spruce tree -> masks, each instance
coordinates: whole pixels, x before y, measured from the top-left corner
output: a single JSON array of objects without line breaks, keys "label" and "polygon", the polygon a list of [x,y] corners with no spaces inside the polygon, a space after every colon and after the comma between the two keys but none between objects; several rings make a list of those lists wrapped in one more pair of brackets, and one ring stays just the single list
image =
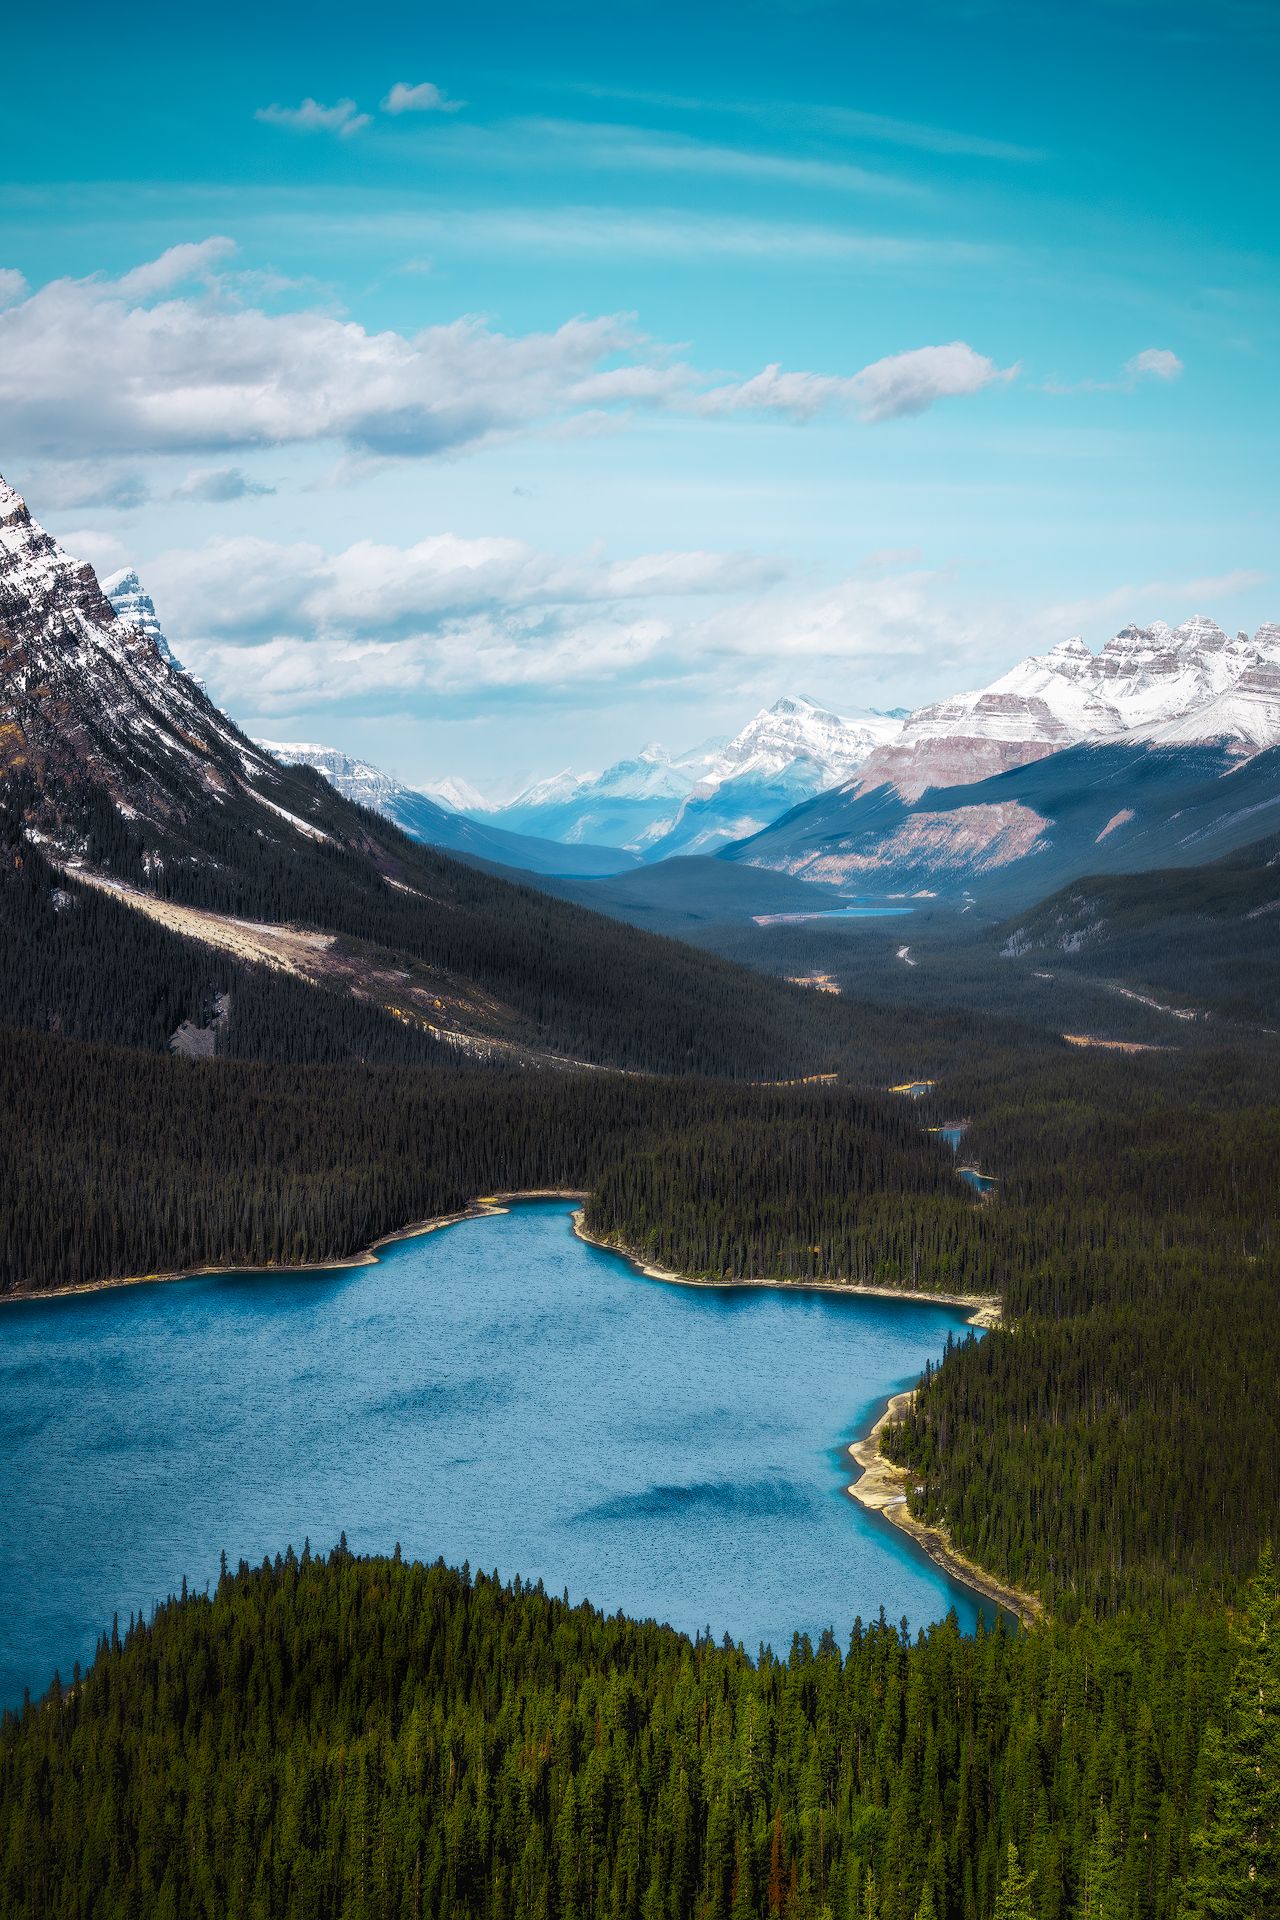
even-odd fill
[{"label": "spruce tree", "polygon": [[1031,1902],[1031,1891],[1035,1876],[1031,1873],[1024,1873],[1020,1867],[1017,1847],[1010,1841],[1007,1850],[1007,1863],[1005,1876],[998,1892],[993,1912],[993,1920],[1038,1920]]},{"label": "spruce tree", "polygon": [[1273,1920],[1280,1911],[1280,1600],[1271,1545],[1266,1546],[1237,1628],[1237,1659],[1224,1722],[1213,1741],[1209,1762],[1209,1804],[1206,1821],[1194,1837],[1195,1864],[1187,1886],[1182,1911],[1184,1920]]}]

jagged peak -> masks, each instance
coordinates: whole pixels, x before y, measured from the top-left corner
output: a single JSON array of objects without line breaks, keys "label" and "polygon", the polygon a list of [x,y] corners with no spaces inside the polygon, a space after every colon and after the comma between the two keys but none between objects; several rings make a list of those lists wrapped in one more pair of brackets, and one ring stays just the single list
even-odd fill
[{"label": "jagged peak", "polygon": [[18,526],[31,524],[31,516],[24,498],[0,476],[0,526]]}]

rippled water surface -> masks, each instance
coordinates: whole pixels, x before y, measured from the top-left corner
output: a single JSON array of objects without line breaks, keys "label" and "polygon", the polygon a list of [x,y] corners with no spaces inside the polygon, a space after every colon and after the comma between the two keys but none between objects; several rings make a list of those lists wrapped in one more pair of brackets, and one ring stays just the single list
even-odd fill
[{"label": "rippled water surface", "polygon": [[785,1649],[794,1630],[847,1632],[856,1613],[927,1623],[952,1607],[971,1626],[976,1604],[893,1529],[849,1501],[846,1447],[889,1393],[911,1382],[964,1320],[953,1308],[812,1292],[683,1288],[645,1279],[625,1262],[574,1238],[568,1202],[538,1202],[388,1247],[376,1265],[297,1275],[247,1274],[142,1286],[0,1308],[0,1702],[11,1703],[91,1656],[98,1630],[189,1581],[198,1588],[216,1576],[219,1553],[258,1560],[308,1536],[318,1549],[345,1531],[353,1550],[391,1550],[532,1577],[603,1606]]}]

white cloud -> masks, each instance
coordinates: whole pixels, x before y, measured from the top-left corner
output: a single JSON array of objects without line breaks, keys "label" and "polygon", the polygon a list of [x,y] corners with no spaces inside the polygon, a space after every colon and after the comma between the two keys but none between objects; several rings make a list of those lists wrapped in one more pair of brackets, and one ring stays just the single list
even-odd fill
[{"label": "white cloud", "polygon": [[308,96],[296,107],[285,107],[275,103],[255,110],[255,118],[259,121],[299,131],[331,131],[342,137],[350,137],[369,125],[371,116],[358,110],[355,102],[349,98],[343,98],[331,106],[326,106]]},{"label": "white cloud", "polygon": [[28,291],[26,279],[19,270],[7,268],[0,268],[0,308],[23,297]]},{"label": "white cloud", "polygon": [[1165,382],[1175,380],[1184,370],[1183,361],[1169,349],[1151,347],[1141,351],[1126,363],[1124,372],[1133,378],[1152,377]]},{"label": "white cloud", "polygon": [[211,541],[200,550],[165,553],[148,564],[148,575],[176,634],[211,634],[248,643],[272,636],[272,629],[367,641],[445,630],[453,620],[480,614],[520,622],[532,618],[535,610],[597,607],[637,600],[653,601],[758,590],[781,577],[780,564],[768,558],[700,551],[660,552],[612,562],[595,553],[568,559],[545,553],[518,539],[438,534],[404,548],[364,539],[333,555],[306,541],[285,545],[250,536]]},{"label": "white cloud", "polygon": [[876,361],[851,376],[832,376],[803,372],[785,372],[775,363],[747,381],[717,389],[699,398],[699,410],[711,414],[750,411],[779,412],[804,421],[831,407],[853,410],[863,421],[876,422],[923,412],[940,399],[973,394],[994,383],[1012,381],[1019,368],[1002,369],[962,341],[911,350]]},{"label": "white cloud", "polygon": [[68,531],[60,542],[66,551],[78,560],[87,560],[100,576],[118,569],[128,558],[127,549],[115,535],[94,528],[79,528]]},{"label": "white cloud", "polygon": [[[623,410],[642,408],[718,416],[753,410],[804,421],[827,409],[875,421],[922,410],[943,396],[971,393],[1015,375],[961,342],[894,355],[847,377],[767,368],[751,379],[708,390],[707,377],[640,332],[630,315],[576,318],[547,333],[505,335],[469,316],[411,333],[373,332],[320,306],[273,312],[247,303],[239,274],[222,270],[234,247],[224,235],[172,248],[113,283],[99,277],[55,280],[0,312],[0,406],[9,445],[27,455],[75,459],[143,453],[205,453],[333,440],[362,455],[390,458],[438,455],[521,434],[596,431]],[[201,280],[199,299],[182,296],[183,281]]]},{"label": "white cloud", "polygon": [[1055,378],[1045,382],[1045,391],[1060,396],[1083,392],[1132,392],[1143,378],[1152,378],[1167,384],[1178,379],[1184,370],[1184,364],[1172,350],[1161,348],[1146,348],[1125,362],[1120,378],[1104,380],[1089,378],[1067,383]]},{"label": "white cloud", "polygon": [[273,487],[249,480],[238,467],[200,468],[190,470],[175,489],[172,497],[177,500],[192,500],[210,503],[224,503],[255,495],[270,495],[276,491]]},{"label": "white cloud", "polygon": [[464,102],[450,99],[435,83],[425,82],[414,84],[396,82],[381,103],[382,112],[392,115],[399,115],[408,112],[442,112],[451,113],[459,111]]},{"label": "white cloud", "polygon": [[164,553],[146,561],[145,576],[169,630],[190,661],[234,711],[266,714],[394,692],[401,696],[613,684],[652,670],[678,634],[681,605],[757,593],[779,580],[785,569],[769,558],[696,551],[655,553],[615,560],[595,552],[567,557],[542,552],[522,541],[441,534],[404,548],[363,540],[331,555],[312,543],[279,544],[251,537],[212,541],[200,550]]},{"label": "white cloud", "polygon": [[113,286],[114,293],[123,299],[141,301],[172,289],[192,279],[200,278],[211,284],[216,268],[235,252],[235,242],[227,236],[213,236],[197,243],[181,243],[169,248],[155,259],[127,272]]}]

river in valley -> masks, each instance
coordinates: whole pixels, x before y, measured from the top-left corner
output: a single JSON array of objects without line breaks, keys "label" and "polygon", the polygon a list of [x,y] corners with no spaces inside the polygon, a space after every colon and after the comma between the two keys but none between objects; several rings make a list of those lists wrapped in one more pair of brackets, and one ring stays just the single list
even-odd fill
[{"label": "river in valley", "polygon": [[344,1529],[352,1550],[435,1558],[534,1579],[602,1606],[785,1651],[795,1629],[847,1638],[855,1614],[925,1624],[951,1609],[971,1628],[979,1605],[895,1529],[848,1498],[847,1441],[866,1431],[887,1395],[911,1383],[965,1321],[956,1307],[819,1291],[681,1287],[642,1277],[630,1263],[575,1238],[569,1201],[540,1201],[387,1246],[375,1264],[300,1273],[227,1274],[0,1306],[0,1705],[91,1659],[98,1632],[188,1582],[198,1590],[216,1578],[221,1550],[233,1565],[304,1542],[327,1549]]}]

